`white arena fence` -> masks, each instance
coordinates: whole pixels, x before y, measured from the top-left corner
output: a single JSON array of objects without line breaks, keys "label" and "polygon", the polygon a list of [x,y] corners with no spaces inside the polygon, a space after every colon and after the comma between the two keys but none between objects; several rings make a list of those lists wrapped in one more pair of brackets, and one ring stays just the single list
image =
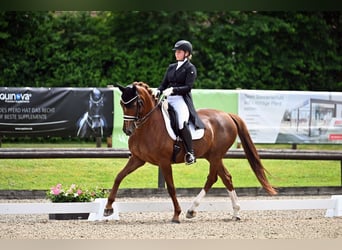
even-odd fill
[{"label": "white arena fence", "polygon": [[[113,204],[114,214],[108,217],[103,217],[103,210],[107,201],[104,197],[100,199],[97,199],[93,202],[79,203],[81,202],[61,203],[0,203],[0,214],[56,214],[79,213],[90,213],[88,220],[90,221],[105,220],[119,220],[119,213],[136,212],[169,212],[173,211],[173,206],[171,201],[124,202],[116,202]],[[333,217],[342,216],[342,195],[334,195],[329,199],[296,199],[278,200],[280,199],[273,200],[269,199],[259,200],[240,200],[241,211],[245,211],[252,210],[256,211],[269,210],[326,210],[325,217]],[[196,211],[232,211],[231,201],[202,201]],[[192,202],[180,202],[183,211],[185,211],[191,206]]]}]

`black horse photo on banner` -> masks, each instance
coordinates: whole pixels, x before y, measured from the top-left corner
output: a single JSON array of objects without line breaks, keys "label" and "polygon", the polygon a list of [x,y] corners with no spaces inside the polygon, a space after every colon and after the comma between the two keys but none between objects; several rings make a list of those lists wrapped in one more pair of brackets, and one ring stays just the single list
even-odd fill
[{"label": "black horse photo on banner", "polygon": [[88,109],[77,122],[77,136],[82,138],[87,137],[103,137],[104,131],[108,128],[108,124],[106,118],[103,113],[104,103],[104,96],[102,92],[95,87],[89,95]]},{"label": "black horse photo on banner", "polygon": [[17,137],[23,136],[34,137],[41,136],[48,137],[53,136],[86,138],[93,137],[106,137],[111,136],[113,128],[113,90],[109,88],[0,88],[0,136]]}]

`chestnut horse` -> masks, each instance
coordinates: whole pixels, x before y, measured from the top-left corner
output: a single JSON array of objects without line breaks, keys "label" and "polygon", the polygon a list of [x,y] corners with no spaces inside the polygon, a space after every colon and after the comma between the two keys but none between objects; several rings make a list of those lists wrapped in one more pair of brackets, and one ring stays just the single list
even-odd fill
[{"label": "chestnut horse", "polygon": [[[123,129],[124,133],[129,136],[128,144],[131,155],[125,167],[120,171],[116,177],[107,202],[104,212],[104,217],[113,214],[113,209],[112,205],[115,200],[119,186],[123,178],[148,162],[160,167],[166,183],[168,192],[173,202],[174,212],[172,222],[180,223],[179,216],[181,212],[181,208],[177,199],[173,178],[172,169],[172,159],[174,141],[168,134],[164,122],[160,105],[158,101],[147,84],[140,82],[135,82],[127,87],[118,86],[122,93],[120,102],[123,110],[124,117]],[[237,136],[239,136],[246,156],[256,177],[263,187],[269,194],[274,195],[278,192],[271,186],[266,176],[266,171],[261,162],[259,156],[250,136],[245,124],[239,116],[212,109],[201,109],[197,111],[199,116],[205,125],[205,129],[204,136],[198,140],[194,140],[193,145],[195,156],[207,159],[210,164],[209,173],[204,187],[194,200],[191,207],[187,211],[186,217],[191,218],[195,216],[197,207],[202,199],[217,180],[219,175],[227,190],[232,202],[234,220],[240,220],[238,199],[232,183],[232,177],[224,165],[222,159],[235,141]],[[184,148],[182,145],[180,153],[177,156],[174,163],[180,163],[184,162]]]}]

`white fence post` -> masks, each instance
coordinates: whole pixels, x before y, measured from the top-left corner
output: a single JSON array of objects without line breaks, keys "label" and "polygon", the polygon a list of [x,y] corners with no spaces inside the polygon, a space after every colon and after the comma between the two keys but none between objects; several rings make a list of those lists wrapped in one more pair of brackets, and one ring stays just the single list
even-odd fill
[{"label": "white fence post", "polygon": [[327,217],[342,216],[342,195],[332,195],[331,198],[333,200],[335,200],[335,204],[334,208],[328,209],[325,216]]}]

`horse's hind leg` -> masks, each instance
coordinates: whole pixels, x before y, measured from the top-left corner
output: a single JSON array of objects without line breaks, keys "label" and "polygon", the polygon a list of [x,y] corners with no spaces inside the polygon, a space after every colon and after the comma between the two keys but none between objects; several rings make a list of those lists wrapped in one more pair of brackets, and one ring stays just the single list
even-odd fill
[{"label": "horse's hind leg", "polygon": [[192,218],[196,216],[196,209],[199,205],[202,198],[205,197],[206,193],[206,192],[203,188],[193,201],[193,202],[191,206],[187,211],[186,216],[186,218]]},{"label": "horse's hind leg", "polygon": [[241,219],[239,214],[240,208],[240,206],[238,202],[238,198],[236,193],[235,190],[230,191],[228,190],[227,190],[231,199],[233,210],[233,220],[239,220]]},{"label": "horse's hind leg", "polygon": [[196,209],[199,205],[201,200],[205,197],[206,194],[212,186],[217,180],[217,173],[215,168],[211,166],[215,166],[212,164],[210,164],[210,171],[206,182],[204,187],[196,197],[193,201],[192,205],[191,206],[188,210],[186,214],[186,218],[192,218],[196,216]]},{"label": "horse's hind leg", "polygon": [[232,177],[222,162],[221,168],[219,168],[218,174],[226,187],[230,198],[232,203],[233,213],[233,220],[240,220],[239,212],[240,210],[240,206],[238,202],[238,198],[233,186],[232,181]]}]

